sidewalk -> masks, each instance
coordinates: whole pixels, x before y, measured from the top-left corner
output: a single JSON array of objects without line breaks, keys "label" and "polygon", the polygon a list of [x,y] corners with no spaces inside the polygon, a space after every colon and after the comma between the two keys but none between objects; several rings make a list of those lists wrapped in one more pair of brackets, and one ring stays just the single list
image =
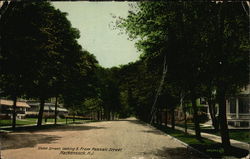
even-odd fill
[{"label": "sidewalk", "polygon": [[[250,144],[243,142],[238,141],[233,139],[230,139],[231,145],[236,147],[244,149],[250,151]],[[207,133],[201,132],[201,136],[205,138],[209,139],[213,141],[221,143],[221,137],[219,136]],[[184,132],[185,130],[186,129],[178,126],[175,126],[175,130],[176,129]],[[195,135],[195,131],[190,129],[187,129],[187,132],[190,134]],[[172,126],[168,124],[167,126],[171,127]]]}]

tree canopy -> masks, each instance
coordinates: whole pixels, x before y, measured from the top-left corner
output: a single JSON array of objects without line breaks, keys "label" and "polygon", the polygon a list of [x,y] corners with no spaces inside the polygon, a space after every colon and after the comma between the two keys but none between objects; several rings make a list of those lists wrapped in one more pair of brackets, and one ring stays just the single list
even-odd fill
[{"label": "tree canopy", "polygon": [[[207,96],[201,93],[204,88],[209,88],[209,94],[215,91],[220,108],[220,122],[222,138],[224,148],[228,150],[229,141],[226,123],[227,125],[225,106],[226,97],[236,94],[242,86],[248,84],[248,62],[249,60],[247,50],[249,50],[248,29],[248,17],[245,13],[241,3],[219,2],[199,2],[195,3],[189,2],[138,2],[134,10],[130,11],[128,17],[124,19],[119,17],[118,22],[118,27],[125,30],[131,38],[135,38],[139,39],[136,45],[142,51],[141,60],[146,63],[147,69],[158,73],[158,79],[162,69],[163,57],[166,57],[168,68],[166,85],[172,85],[172,88],[181,90],[192,102],[194,113],[194,119],[197,119],[197,109],[195,100],[199,97]],[[196,136],[200,138],[199,122],[195,121]]]},{"label": "tree canopy", "polygon": [[1,17],[1,54],[0,58],[1,64],[1,76],[2,88],[5,94],[17,98],[25,95],[30,98],[38,98],[41,102],[38,121],[38,125],[41,125],[42,121],[44,103],[48,98],[55,97],[61,94],[66,94],[75,87],[81,88],[81,95],[77,95],[77,91],[74,90],[76,94],[73,98],[69,98],[74,106],[74,99],[79,99],[78,96],[82,96],[86,94],[82,93],[84,89],[89,87],[88,79],[92,76],[91,74],[97,63],[95,57],[86,51],[84,51],[77,41],[80,36],[79,31],[71,26],[71,24],[66,17],[66,13],[62,13],[60,10],[56,9],[48,2],[10,2],[7,9]]}]

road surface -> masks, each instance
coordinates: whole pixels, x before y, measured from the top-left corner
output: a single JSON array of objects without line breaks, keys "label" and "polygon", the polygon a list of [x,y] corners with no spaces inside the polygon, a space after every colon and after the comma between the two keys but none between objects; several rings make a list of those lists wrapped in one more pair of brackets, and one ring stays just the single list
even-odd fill
[{"label": "road surface", "polygon": [[21,132],[11,133],[1,136],[1,145],[2,149],[1,154],[3,159],[185,159],[200,158],[195,156],[196,154],[190,153],[184,145],[161,132],[139,121],[134,118],[128,118],[130,119],[115,121],[107,121],[95,122],[65,126],[50,129],[31,132]]}]

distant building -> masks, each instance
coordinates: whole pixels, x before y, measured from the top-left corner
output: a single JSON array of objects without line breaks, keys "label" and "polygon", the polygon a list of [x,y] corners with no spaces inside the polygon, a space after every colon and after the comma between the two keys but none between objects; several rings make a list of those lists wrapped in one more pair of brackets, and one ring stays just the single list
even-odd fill
[{"label": "distant building", "polygon": [[240,127],[250,127],[250,84],[241,90],[243,91],[237,96],[231,98],[227,100],[227,110],[228,124],[233,126]]},{"label": "distant building", "polygon": [[[40,103],[36,101],[27,101],[28,105],[29,103],[30,108],[27,109],[27,113],[25,113],[29,116],[33,116],[31,115],[35,116],[38,115],[40,106]],[[54,116],[55,112],[55,104],[53,103],[45,103],[44,107],[44,111],[43,115],[48,117]],[[68,110],[64,108],[63,108],[61,104],[58,104],[57,111],[58,112],[57,115],[60,116],[64,116],[68,115]]]},{"label": "distant building", "polygon": [[[240,94],[236,96],[227,99],[226,102],[226,111],[228,123],[228,125],[235,127],[246,127],[250,128],[250,84],[244,88],[242,89]],[[203,112],[208,114],[209,119],[211,119],[211,117],[209,111],[209,107],[206,98],[198,98],[196,101],[197,107],[199,112]],[[182,120],[184,119],[184,115],[182,107],[179,107],[175,109],[175,116],[176,120]],[[193,111],[191,104],[192,103],[189,103],[186,110],[187,118],[192,117]],[[219,106],[217,102],[215,105],[215,116],[218,117],[219,113]],[[171,115],[168,111],[168,120],[171,120]],[[162,112],[163,120],[165,119],[165,112]]]},{"label": "distant building", "polygon": [[[226,104],[226,111],[228,123],[228,125],[236,127],[250,127],[250,84],[248,85],[242,89],[240,94],[234,97],[227,99]],[[205,99],[204,98],[200,98],[199,102],[201,102],[199,104],[203,106],[203,111],[208,113],[210,119],[210,117],[208,105]],[[216,104],[216,115],[217,117],[219,113],[218,104]],[[204,110],[208,109],[207,110],[207,111]]]},{"label": "distant building", "polygon": [[[12,118],[13,106],[13,102],[12,100],[0,99],[0,118],[3,119],[10,119]],[[17,109],[16,107],[17,118],[21,119],[24,118],[25,118],[26,113],[28,108],[30,108],[30,106],[25,102],[18,101],[16,104]]]}]

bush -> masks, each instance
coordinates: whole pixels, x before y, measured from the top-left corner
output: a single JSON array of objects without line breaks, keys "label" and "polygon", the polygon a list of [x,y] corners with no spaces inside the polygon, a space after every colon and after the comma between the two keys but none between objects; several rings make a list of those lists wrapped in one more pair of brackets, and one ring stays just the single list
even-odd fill
[{"label": "bush", "polygon": [[60,114],[58,115],[60,119],[65,119],[65,115],[64,114]]},{"label": "bush", "polygon": [[25,118],[38,118],[38,114],[27,114],[26,113]]},{"label": "bush", "polygon": [[[209,118],[207,113],[203,112],[198,112],[198,119],[199,123],[204,123],[210,120],[209,119]],[[194,119],[192,119],[192,122],[194,122]]]}]

